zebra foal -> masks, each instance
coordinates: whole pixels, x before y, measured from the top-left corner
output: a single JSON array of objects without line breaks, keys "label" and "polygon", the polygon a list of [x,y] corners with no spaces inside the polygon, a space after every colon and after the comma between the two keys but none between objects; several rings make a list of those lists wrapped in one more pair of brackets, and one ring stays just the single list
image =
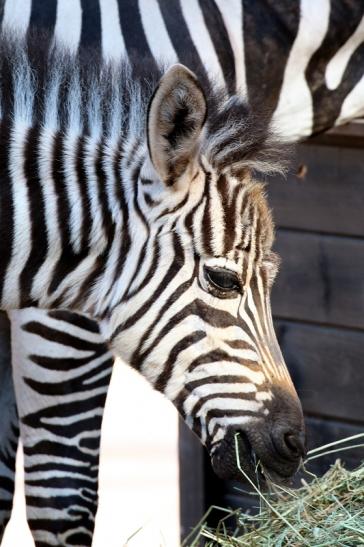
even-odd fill
[{"label": "zebra foal", "polygon": [[[102,339],[108,341],[113,352],[142,373],[155,388],[163,392],[173,403],[210,452],[214,469],[222,477],[239,478],[235,460],[234,432],[239,432],[241,459],[248,473],[254,472],[253,455],[257,454],[267,475],[279,481],[292,477],[304,453],[304,430],[301,407],[278,346],[272,325],[269,294],[279,263],[272,251],[273,224],[262,186],[255,182],[252,171],[270,172],[281,169],[281,149],[264,120],[253,114],[239,96],[228,97],[212,84],[201,83],[196,75],[182,65],[174,65],[165,73],[154,67],[143,66],[132,71],[126,63],[115,66],[92,60],[83,51],[77,57],[55,47],[48,51],[30,37],[26,43],[5,35],[1,38],[0,275],[0,300],[2,309],[16,309],[30,306],[72,310],[91,315],[99,321]],[[88,498],[87,487],[80,490],[75,519],[75,498],[59,500],[50,507],[50,513],[59,512],[58,530],[33,529],[37,545],[89,545],[94,502]],[[50,464],[39,459],[38,470]]]}]

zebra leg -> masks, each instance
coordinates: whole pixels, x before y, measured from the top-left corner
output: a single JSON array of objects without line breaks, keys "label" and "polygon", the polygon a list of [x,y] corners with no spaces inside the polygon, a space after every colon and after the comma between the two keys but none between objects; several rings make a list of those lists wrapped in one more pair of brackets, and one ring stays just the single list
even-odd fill
[{"label": "zebra leg", "polygon": [[25,487],[28,523],[37,547],[75,545],[87,547],[91,545],[98,498],[98,478],[100,434],[103,411],[113,363],[112,357],[100,336],[97,324],[86,317],[64,312],[45,312],[34,308],[11,313],[14,379],[20,422],[20,431],[24,449]]},{"label": "zebra leg", "polygon": [[10,330],[10,323],[6,314],[0,311],[0,423],[0,543],[2,539],[6,525],[10,519],[13,503],[16,454],[19,434],[18,421],[11,365]]}]

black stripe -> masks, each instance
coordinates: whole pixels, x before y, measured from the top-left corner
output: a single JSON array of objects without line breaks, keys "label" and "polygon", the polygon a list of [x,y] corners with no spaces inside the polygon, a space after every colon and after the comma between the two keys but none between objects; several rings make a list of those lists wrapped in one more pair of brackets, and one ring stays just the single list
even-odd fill
[{"label": "black stripe", "polygon": [[[77,468],[78,473],[86,472],[88,476],[92,477],[96,479],[98,474],[98,470],[89,466],[86,461],[83,466],[81,465],[73,465],[70,463],[61,463],[57,462],[56,464],[52,462],[45,462],[32,465],[30,464],[24,466],[24,470],[26,473],[30,473],[46,471],[53,471],[56,467],[57,471],[60,471],[74,473]],[[100,439],[98,437],[98,442]]]},{"label": "black stripe", "polygon": [[[23,448],[25,456],[29,457],[34,456],[42,456],[50,457],[54,456],[56,457],[64,453],[64,444],[58,442],[46,440],[41,440],[29,446],[25,444]],[[76,446],[67,444],[67,457],[76,461],[82,465],[85,465],[85,454]]]},{"label": "black stripe", "polygon": [[141,348],[143,348],[145,343],[149,338],[154,329],[158,324],[163,316],[173,303],[177,301],[180,297],[185,292],[191,287],[195,279],[196,273],[198,270],[198,266],[196,264],[194,273],[189,280],[182,284],[171,294],[162,307],[154,320],[145,332],[142,337],[140,341],[139,348],[135,352],[132,357],[130,361],[131,366],[138,367],[149,353],[149,348],[143,352],[141,352]]},{"label": "black stripe", "polygon": [[165,363],[162,373],[158,377],[154,385],[154,388],[162,392],[166,388],[167,384],[170,379],[175,365],[177,360],[180,353],[192,345],[197,343],[206,337],[206,333],[203,331],[196,331],[191,334],[183,338],[177,342],[171,350]]},{"label": "black stripe", "polygon": [[171,282],[183,266],[184,264],[184,258],[183,249],[177,235],[173,234],[174,256],[179,258],[179,260],[173,260],[165,275],[162,277],[160,282],[154,291],[151,295],[140,308],[123,323],[117,327],[109,339],[113,340],[118,334],[134,325],[149,309],[152,304],[158,300]]},{"label": "black stripe", "polygon": [[227,384],[253,384],[252,380],[245,376],[230,375],[224,374],[220,374],[222,375],[207,376],[187,383],[185,387],[188,387],[188,391],[187,395],[189,395],[192,391],[198,387],[209,384],[222,384],[220,383]]},{"label": "black stripe", "polygon": [[51,318],[67,322],[84,330],[99,334],[100,332],[99,326],[97,322],[90,318],[86,316],[70,312],[68,311],[59,310],[55,311],[50,311],[46,314]]},{"label": "black stripe", "polygon": [[[241,364],[248,367],[251,371],[261,371],[261,366],[258,362],[247,359],[243,359],[237,356],[233,356],[223,350],[219,349],[216,349],[199,356],[194,359],[189,366],[188,370],[191,372],[201,365],[217,363],[224,361],[231,363]],[[220,325],[224,328],[225,324]],[[221,313],[227,313],[226,311]]]},{"label": "black stripe", "polygon": [[232,49],[227,31],[220,11],[216,5],[214,0],[199,0],[199,4],[203,15],[204,20],[219,61],[219,63],[223,73],[228,92],[231,95],[237,92],[236,85],[236,77],[235,70],[234,53]]},{"label": "black stripe", "polygon": [[160,245],[158,239],[159,234],[163,227],[160,227],[151,247],[150,252],[152,252],[152,260],[149,268],[144,277],[138,286],[132,290],[130,290],[133,283],[142,266],[142,264],[145,259],[147,252],[147,245],[144,245],[140,252],[140,254],[135,269],[134,275],[131,276],[131,281],[125,295],[122,300],[124,302],[128,300],[143,289],[147,284],[153,277],[158,266],[160,253]]},{"label": "black stripe", "polygon": [[[70,437],[75,436],[82,431],[93,431],[95,424],[100,420],[96,413],[90,418],[83,419],[84,415],[98,408],[103,409],[105,404],[106,390],[104,392],[84,399],[60,404],[56,404],[28,414],[22,417],[22,422],[26,425],[34,429],[41,428],[51,431],[57,435],[63,436],[67,431]],[[71,423],[52,423],[51,418],[68,418],[74,416],[80,418]]]},{"label": "black stripe", "polygon": [[[67,537],[67,546],[80,545],[87,546],[91,545],[94,526],[94,513],[96,513],[96,501],[92,505],[93,513],[89,515],[90,507],[86,510],[81,508],[86,505],[83,496],[61,496],[63,495],[49,499],[53,501],[46,502],[45,507],[52,507],[60,511],[64,505],[78,508],[78,510],[72,508],[72,518],[66,519],[56,518],[58,519],[39,519],[27,518],[27,522],[30,528],[34,532],[40,529],[43,537],[46,530],[55,538],[63,537]],[[26,496],[27,507],[37,507],[41,506],[38,500],[48,500],[48,498],[35,498],[30,496]],[[49,542],[37,541],[37,547],[49,547]],[[70,525],[74,526],[77,530],[73,534],[70,530]],[[83,528],[89,532],[79,531],[78,528]]]},{"label": "black stripe", "polygon": [[[59,260],[54,269],[53,276],[48,289],[48,294],[54,292],[66,276],[75,269],[80,262],[88,256],[88,244],[86,248],[82,248],[80,253],[74,254],[71,242],[70,223],[70,207],[65,178],[64,169],[64,137],[59,131],[54,138],[53,157],[52,173],[56,189],[57,217],[59,231],[61,236],[61,247],[62,251]],[[80,138],[77,153],[76,167],[77,173],[77,181],[80,188],[82,199],[82,204],[81,209],[83,216],[83,236],[88,239],[91,230],[90,209],[90,205],[87,196],[86,184],[87,182],[83,161],[84,139]]]},{"label": "black stripe", "polygon": [[0,204],[0,254],[1,258],[0,263],[0,303],[3,297],[3,291],[5,278],[12,254],[14,233],[14,203],[11,176],[9,174],[9,148],[10,124],[6,119],[0,122],[0,171],[1,181]]},{"label": "black stripe", "polygon": [[22,326],[22,330],[37,335],[46,340],[60,344],[77,350],[86,351],[99,351],[104,349],[104,344],[89,341],[55,329],[36,321],[30,321]]},{"label": "black stripe", "polygon": [[[76,368],[82,367],[90,363],[90,356],[82,358],[75,358],[69,357],[65,358],[36,355],[30,354],[28,357],[30,361],[45,369],[64,372],[72,370],[76,370]],[[105,348],[101,347],[100,350],[94,352],[91,358],[92,360],[101,357],[105,352],[105,356],[109,355],[108,354]]]},{"label": "black stripe", "polygon": [[[49,477],[35,479],[27,478],[25,480],[25,485],[35,487],[35,486],[51,488],[64,488],[64,483],[65,479],[64,477],[48,476]],[[71,484],[67,484],[67,488],[73,488],[81,490],[81,489],[86,488],[90,489],[90,486],[93,490],[94,480],[92,477],[88,477],[88,476],[84,474],[82,478],[78,477],[72,477]]]},{"label": "black stripe", "polygon": [[[247,400],[251,401],[255,401],[256,396],[256,392],[243,393],[245,392],[235,393],[226,393],[223,392],[219,393],[213,393],[200,398],[195,404],[191,410],[190,416],[196,417],[198,413],[201,409],[203,405],[207,402],[216,398],[229,399]],[[212,411],[207,411],[210,412]]]},{"label": "black stripe", "polygon": [[[113,359],[107,354],[105,360],[83,374],[70,379],[57,382],[42,382],[23,376],[24,382],[34,391],[38,394],[48,396],[63,395],[66,393],[71,393],[74,395],[78,393],[89,392],[97,388],[103,387],[107,387],[109,384]],[[105,374],[95,379],[94,378],[100,374],[107,371],[109,368],[109,374]]]},{"label": "black stripe", "polygon": [[300,17],[300,4],[298,0],[282,0],[278,2],[274,0],[263,0],[259,2],[243,0],[243,33],[245,49],[246,77],[249,101],[255,111],[263,107],[272,114],[277,105],[287,62],[294,41],[297,35]]},{"label": "black stripe", "polygon": [[55,26],[56,22],[57,8],[57,3],[53,1],[45,0],[32,0],[31,5],[31,11],[29,24],[29,28],[36,27],[37,33],[41,29],[43,29],[50,33],[53,33]]},{"label": "black stripe", "polygon": [[205,200],[206,202],[206,196],[208,192],[208,184],[210,180],[210,174],[204,169],[202,165],[200,165],[205,175],[204,188],[203,192],[199,200],[196,204],[185,217],[185,225],[186,229],[191,237],[193,237],[194,233],[193,227],[193,223],[195,215],[198,209]]},{"label": "black stripe", "polygon": [[121,30],[128,55],[131,62],[140,63],[140,59],[147,59],[151,66],[156,67],[156,64],[153,56],[148,44],[144,30],[137,0],[118,0],[119,14],[119,18]]},{"label": "black stripe", "polygon": [[102,47],[101,38],[101,15],[100,11],[99,0],[81,0],[82,18],[80,46],[97,48],[100,52]]},{"label": "black stripe", "polygon": [[[52,280],[48,288],[48,294],[51,294],[56,289],[63,279],[67,272],[75,267],[74,261],[74,257],[70,243],[70,230],[69,226],[70,212],[66,188],[63,165],[63,155],[64,137],[62,133],[58,132],[54,138],[52,154],[52,173],[55,186],[57,213],[57,219],[53,219],[57,223],[60,235],[62,252],[59,260],[55,267]],[[67,249],[69,252],[69,260],[65,261],[65,255]]]},{"label": "black stripe", "polygon": [[24,307],[33,305],[37,302],[32,301],[30,296],[33,280],[37,272],[42,265],[46,258],[48,249],[48,242],[46,225],[44,201],[39,173],[38,155],[40,130],[40,126],[35,126],[29,129],[26,143],[24,147],[24,173],[26,180],[29,206],[30,224],[31,250],[28,258],[20,275],[19,283],[20,287],[20,307]]},{"label": "black stripe", "polygon": [[213,234],[212,223],[210,207],[211,205],[211,194],[212,190],[210,181],[211,177],[209,173],[206,173],[206,186],[207,184],[206,200],[204,204],[204,209],[201,228],[202,230],[202,239],[205,253],[209,256],[214,256],[214,251],[212,246]]},{"label": "black stripe", "polygon": [[207,84],[208,80],[203,61],[200,57],[192,39],[190,35],[188,27],[182,13],[180,0],[158,0],[161,11],[170,39],[177,54],[179,61],[187,66],[196,72],[200,80],[203,84]]},{"label": "black stripe", "polygon": [[109,209],[108,197],[106,189],[107,187],[107,177],[104,168],[105,146],[104,142],[102,140],[97,148],[95,164],[95,171],[97,183],[97,189],[98,203],[99,203],[102,216],[102,224],[105,236],[107,236],[110,232],[112,222],[111,219],[111,213]]},{"label": "black stripe", "polygon": [[2,25],[3,21],[4,13],[4,9],[6,0],[0,0],[0,26]]},{"label": "black stripe", "polygon": [[103,231],[107,241],[104,251],[95,258],[94,267],[86,277],[80,286],[79,293],[72,305],[75,309],[79,306],[89,297],[98,280],[104,273],[113,243],[115,236],[116,227],[111,218],[111,214],[108,207],[108,200],[106,190],[107,181],[103,165],[103,145],[101,142],[98,147],[95,163],[95,171],[97,182],[98,208],[101,210]]},{"label": "black stripe", "polygon": [[90,203],[87,192],[87,175],[84,162],[85,148],[85,136],[79,136],[75,152],[75,160],[76,180],[81,197],[82,204],[80,210],[82,217],[81,242],[81,248],[87,253],[89,249],[89,236],[91,232],[92,226]]},{"label": "black stripe", "polygon": [[[113,162],[113,168],[115,180],[115,194],[119,204],[122,220],[122,231],[120,248],[118,252],[118,258],[113,279],[105,298],[106,300],[113,288],[115,283],[122,274],[124,266],[126,262],[125,258],[131,245],[131,238],[129,226],[129,211],[122,183],[121,163],[123,158],[123,142],[121,141],[117,150],[116,150]],[[104,316],[110,311],[105,309]]]}]

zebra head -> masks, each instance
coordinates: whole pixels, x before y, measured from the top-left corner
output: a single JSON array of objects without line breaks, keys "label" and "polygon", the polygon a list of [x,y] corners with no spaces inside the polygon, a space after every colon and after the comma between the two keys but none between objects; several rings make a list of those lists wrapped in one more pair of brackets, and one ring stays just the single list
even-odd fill
[{"label": "zebra head", "polygon": [[161,79],[150,101],[146,117],[146,144],[131,145],[128,161],[123,164],[123,177],[129,175],[134,192],[129,200],[129,226],[133,226],[129,236],[132,249],[123,268],[123,296],[113,308],[108,332],[114,349],[123,359],[141,372],[156,389],[164,393],[175,405],[187,423],[209,450],[215,471],[222,477],[237,477],[235,437],[238,442],[241,463],[248,473],[252,472],[254,459],[260,460],[265,473],[277,480],[291,477],[296,470],[304,452],[304,429],[301,406],[279,348],[273,328],[270,304],[270,290],[278,268],[279,258],[272,252],[273,224],[262,186],[253,179],[252,170],[271,171],[278,168],[274,160],[275,144],[265,125],[258,121],[238,96],[228,99],[220,92],[205,92],[193,73],[181,65],[174,65]]}]

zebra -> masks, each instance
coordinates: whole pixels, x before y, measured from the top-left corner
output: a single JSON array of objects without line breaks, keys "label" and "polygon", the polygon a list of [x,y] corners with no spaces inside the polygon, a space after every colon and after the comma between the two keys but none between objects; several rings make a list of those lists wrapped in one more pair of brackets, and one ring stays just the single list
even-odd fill
[{"label": "zebra", "polygon": [[19,32],[26,33],[28,28],[44,28],[59,41],[76,51],[79,46],[97,48],[105,58],[119,59],[122,55],[134,59],[163,60],[171,64],[179,61],[198,70],[202,78],[211,73],[232,94],[238,92],[246,97],[254,110],[263,108],[271,113],[273,123],[278,132],[292,140],[302,139],[364,115],[363,97],[364,93],[363,67],[364,3],[350,0],[283,0],[278,3],[272,0],[161,0],[41,0],[0,0],[0,22],[3,27],[15,28]]},{"label": "zebra", "polygon": [[[262,187],[251,173],[282,171],[282,147],[262,115],[255,115],[238,95],[228,96],[225,90],[205,82],[184,65],[176,64],[164,71],[155,66],[103,63],[83,50],[77,57],[56,46],[39,48],[39,37],[28,36],[27,42],[6,32],[1,40],[2,137],[0,228],[0,307],[8,310],[31,307],[78,311],[98,319],[103,339],[109,342],[112,352],[143,374],[149,382],[171,400],[210,453],[214,470],[222,477],[239,478],[235,460],[235,433],[239,432],[240,456],[247,473],[254,473],[253,452],[260,459],[265,475],[275,480],[287,480],[296,472],[304,452],[304,426],[301,406],[275,338],[268,295],[280,262],[272,251],[273,223]],[[43,479],[34,477],[37,471],[48,475],[47,480],[54,487],[55,495],[42,500],[54,514],[51,531],[36,519],[32,524],[37,544],[86,544],[91,539],[86,514],[94,508],[94,473],[87,481],[70,457],[77,491],[76,510],[68,505],[74,498],[67,491],[67,507],[58,508],[57,485],[62,482],[35,439],[31,476],[27,486],[41,498]],[[62,423],[62,415],[55,420],[29,413],[22,420],[22,431],[46,426],[52,445]],[[19,390],[23,396],[25,385],[58,393],[50,371],[42,382],[25,378]],[[99,405],[103,407],[106,375],[96,380]]]},{"label": "zebra", "polygon": [[[60,2],[42,10],[37,2],[22,2],[21,9],[17,11],[17,2],[6,2],[2,13],[4,21],[19,16],[21,25],[42,24],[53,28],[56,36],[69,42],[76,48],[80,40],[85,46],[91,41],[99,40],[104,55],[119,56],[120,52],[127,52],[132,58],[135,49],[143,49],[143,54],[148,57],[158,57],[158,42],[166,51],[167,37],[172,45],[172,61],[183,58],[187,49],[194,53],[193,62],[199,64],[199,73],[204,73],[200,61],[208,57],[206,64],[224,82],[229,94],[239,89],[248,95],[251,103],[269,105],[276,126],[291,139],[314,133],[351,118],[363,112],[361,84],[362,49],[358,40],[360,36],[362,11],[361,7],[341,4],[340,10],[350,9],[350,23],[342,32],[339,43],[330,28],[336,25],[339,7],[333,3],[330,10],[328,2],[320,2],[316,12],[308,2],[290,3],[290,10],[285,3],[272,7],[269,2],[264,21],[265,28],[274,28],[274,35],[269,35],[270,43],[260,44],[257,35],[256,22],[260,15],[254,3],[226,2],[185,2],[181,4],[172,0],[167,7],[163,1],[148,4],[148,13],[153,15],[152,24],[148,24],[145,2],[119,2],[119,9],[114,18],[105,9],[106,4],[72,2],[77,16],[65,28],[64,21],[66,3]],[[256,100],[258,83],[253,68],[258,59],[263,69],[265,87],[260,97]],[[284,21],[289,33],[281,45],[276,23],[271,25],[269,17],[274,21],[277,17]],[[196,25],[204,31],[199,34],[211,38],[205,53],[196,37]],[[318,29],[317,40],[307,44],[304,40],[311,25]],[[138,36],[146,37],[136,45],[128,29],[138,29]],[[346,64],[342,62],[343,43],[348,42]],[[311,75],[306,82],[302,76],[309,62]],[[297,65],[298,55],[304,45],[306,50]],[[196,24],[187,12],[203,15],[196,18]],[[110,12],[118,5],[110,1],[107,6]],[[267,56],[268,44],[274,53],[272,57]],[[123,5],[127,9],[118,23]],[[48,317],[44,315],[43,323],[47,325]],[[331,79],[325,79],[325,68]],[[71,320],[67,331],[72,332]],[[239,36],[242,26],[244,30],[243,36]],[[302,112],[298,116],[297,105]],[[63,315],[63,326],[67,329]],[[291,95],[296,98],[292,104]],[[345,80],[340,78],[345,72]],[[330,99],[330,109],[326,99]],[[157,42],[152,36],[158,36]],[[22,333],[18,332],[18,341]]]}]

